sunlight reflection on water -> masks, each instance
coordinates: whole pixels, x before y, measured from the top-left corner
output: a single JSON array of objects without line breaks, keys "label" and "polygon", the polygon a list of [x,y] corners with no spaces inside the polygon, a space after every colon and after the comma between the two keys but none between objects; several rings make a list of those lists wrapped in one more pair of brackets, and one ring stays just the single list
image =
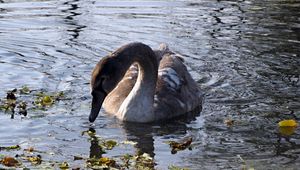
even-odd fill
[{"label": "sunlight reflection on water", "polygon": [[[120,147],[108,153],[109,156],[116,156],[141,150],[150,153],[158,161],[157,169],[165,169],[171,164],[183,166],[192,169],[240,169],[242,165],[238,154],[256,169],[272,168],[295,168],[299,166],[300,133],[298,128],[291,138],[291,144],[287,141],[278,141],[277,121],[290,116],[286,113],[294,110],[299,119],[300,104],[300,72],[299,68],[300,20],[300,2],[294,1],[126,1],[62,0],[64,1],[38,0],[15,1],[5,0],[0,5],[0,96],[4,99],[6,91],[26,85],[35,90],[44,90],[53,92],[64,91],[71,100],[61,101],[45,112],[39,111],[29,112],[29,118],[22,119],[18,115],[12,121],[9,114],[0,113],[0,145],[12,145],[19,144],[23,147],[32,146],[41,150],[53,152],[55,156],[45,154],[46,159],[72,162],[74,155],[90,156],[90,144],[86,136],[81,136],[81,132],[91,127],[87,119],[90,107],[89,82],[91,70],[99,59],[123,44],[134,41],[141,41],[155,48],[162,42],[168,43],[170,48],[182,54],[193,75],[206,95],[202,115],[187,121],[180,120],[166,125],[140,126],[123,124],[103,112],[93,126],[98,134],[104,138],[120,141],[128,139],[139,143],[137,148],[130,147]],[[186,150],[173,155],[165,142],[169,140],[177,140],[190,136],[195,139],[192,151]],[[236,124],[229,129],[224,123],[224,119],[235,119]]]}]

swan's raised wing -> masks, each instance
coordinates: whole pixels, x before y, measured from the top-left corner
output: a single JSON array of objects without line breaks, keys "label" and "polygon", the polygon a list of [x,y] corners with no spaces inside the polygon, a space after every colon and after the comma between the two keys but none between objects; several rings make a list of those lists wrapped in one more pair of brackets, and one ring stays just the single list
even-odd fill
[{"label": "swan's raised wing", "polygon": [[178,116],[186,113],[191,111],[201,105],[202,101],[202,95],[196,83],[191,76],[187,70],[186,66],[183,64],[183,60],[180,55],[171,52],[167,52],[162,58],[160,62],[158,73],[158,80],[157,82],[156,93],[154,97],[154,107],[156,115],[155,115],[157,120],[164,118],[170,118]]}]

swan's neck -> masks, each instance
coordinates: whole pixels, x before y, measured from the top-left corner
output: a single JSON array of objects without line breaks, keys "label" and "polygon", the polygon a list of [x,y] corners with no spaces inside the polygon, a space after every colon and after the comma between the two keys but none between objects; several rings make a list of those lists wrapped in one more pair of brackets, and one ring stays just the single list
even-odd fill
[{"label": "swan's neck", "polygon": [[123,102],[120,107],[117,114],[121,120],[136,122],[150,122],[155,120],[153,110],[154,96],[156,85],[157,77],[157,73],[158,67],[156,61],[146,61],[150,59],[149,58],[145,60],[140,60],[136,61],[138,65],[139,70],[137,80],[133,88],[129,94]]}]

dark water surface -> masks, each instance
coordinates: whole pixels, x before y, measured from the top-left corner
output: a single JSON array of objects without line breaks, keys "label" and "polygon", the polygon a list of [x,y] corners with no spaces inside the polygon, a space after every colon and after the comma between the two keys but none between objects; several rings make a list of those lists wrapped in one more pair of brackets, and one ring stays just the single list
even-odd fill
[{"label": "dark water surface", "polygon": [[[157,169],[166,169],[170,164],[195,169],[241,169],[243,164],[238,155],[242,157],[250,167],[257,169],[296,169],[300,167],[300,132],[299,127],[289,140],[279,140],[277,122],[283,119],[292,117],[288,114],[292,109],[299,120],[300,104],[300,1],[296,0],[229,0],[225,1],[215,0],[183,1],[132,1],[62,0],[58,1],[44,0],[26,0],[20,1],[0,0],[0,97],[5,99],[6,91],[26,85],[31,89],[53,92],[63,91],[70,100],[60,101],[46,111],[29,111],[28,116],[22,119],[18,116],[10,120],[10,115],[0,111],[0,146],[19,145],[23,148],[32,146],[47,153],[42,155],[46,161],[67,161],[73,166],[83,166],[81,162],[73,162],[73,155],[87,156],[94,154],[87,136],[81,136],[81,132],[92,126],[103,139],[113,139],[118,141],[131,140],[138,142],[137,147],[127,146],[120,146],[108,152],[108,156],[118,157],[126,153],[133,154],[139,150],[153,155],[157,163]],[[90,109],[89,81],[91,71],[98,60],[108,53],[124,44],[133,41],[141,41],[155,48],[162,42],[168,43],[171,49],[181,53],[185,56],[186,63],[205,94],[203,110],[200,115],[188,121],[179,120],[165,125],[140,125],[124,124],[102,112],[93,126],[87,120]],[[188,137],[194,137],[193,150],[186,150],[173,155],[165,141],[182,139]],[[223,123],[227,119],[232,119],[236,122],[232,128]],[[15,152],[0,152],[2,154],[14,156]]]}]

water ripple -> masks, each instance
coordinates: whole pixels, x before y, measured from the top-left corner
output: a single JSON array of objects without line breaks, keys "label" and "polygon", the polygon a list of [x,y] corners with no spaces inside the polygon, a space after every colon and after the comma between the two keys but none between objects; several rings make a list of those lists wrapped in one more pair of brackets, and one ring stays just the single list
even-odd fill
[{"label": "water ripple", "polygon": [[[55,153],[57,157],[44,156],[50,160],[72,161],[75,152],[82,156],[93,152],[86,137],[81,136],[81,132],[92,126],[101,136],[121,141],[129,139],[138,142],[137,148],[122,148],[112,151],[109,156],[118,156],[136,149],[155,155],[158,169],[165,169],[171,164],[180,165],[193,169],[241,169],[242,162],[237,155],[239,155],[257,169],[273,168],[292,169],[299,166],[299,128],[289,141],[278,141],[276,123],[283,118],[292,110],[298,115],[300,106],[300,75],[299,65],[300,21],[299,2],[286,0],[238,1],[213,1],[209,0],[195,1],[191,0],[161,1],[140,1],[64,0],[60,1],[46,0],[24,0],[20,1],[0,0],[0,96],[4,99],[6,91],[26,85],[33,89],[44,89],[48,91],[64,91],[72,100],[58,103],[55,107],[46,111],[23,120],[15,119],[10,121],[10,116],[1,112],[0,145],[12,145],[33,146],[39,149]],[[171,49],[182,54],[192,74],[205,94],[205,100],[201,114],[188,120],[178,120],[171,124],[142,126],[123,124],[102,112],[94,125],[89,124],[87,118],[90,108],[89,82],[91,71],[100,58],[124,44],[133,41],[141,41],[156,49],[161,42],[167,42]],[[195,139],[192,151],[183,151],[173,155],[165,142],[169,140],[177,140],[191,136]],[[224,124],[225,119],[232,119],[236,122],[232,128]],[[33,118],[39,114],[40,118]]]}]

